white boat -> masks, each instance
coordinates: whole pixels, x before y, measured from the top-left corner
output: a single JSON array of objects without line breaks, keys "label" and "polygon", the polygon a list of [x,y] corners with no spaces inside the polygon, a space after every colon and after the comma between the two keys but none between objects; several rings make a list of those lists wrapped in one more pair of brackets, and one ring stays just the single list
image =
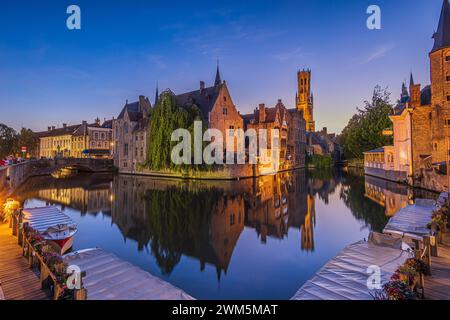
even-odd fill
[{"label": "white boat", "polygon": [[48,206],[39,208],[25,209],[22,211],[23,215],[23,222],[26,223],[33,229],[40,233],[44,239],[48,241],[55,246],[55,248],[59,250],[62,255],[72,248],[74,235],[77,231],[77,225],[71,218],[54,206]]}]

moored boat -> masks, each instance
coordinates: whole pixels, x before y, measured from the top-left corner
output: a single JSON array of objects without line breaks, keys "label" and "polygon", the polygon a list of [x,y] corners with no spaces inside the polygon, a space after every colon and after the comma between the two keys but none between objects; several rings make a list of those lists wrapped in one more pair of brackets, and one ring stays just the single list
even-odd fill
[{"label": "moored boat", "polygon": [[62,255],[72,248],[74,235],[77,231],[77,225],[71,218],[54,206],[48,206],[39,208],[25,209],[22,211],[24,223],[28,223],[28,226],[40,233],[48,241],[55,246],[55,247]]}]

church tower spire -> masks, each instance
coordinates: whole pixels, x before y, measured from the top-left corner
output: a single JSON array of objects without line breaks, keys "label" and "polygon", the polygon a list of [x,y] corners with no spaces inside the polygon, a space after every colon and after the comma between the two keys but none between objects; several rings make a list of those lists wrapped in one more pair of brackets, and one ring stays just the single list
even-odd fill
[{"label": "church tower spire", "polygon": [[219,60],[217,60],[217,68],[216,73],[214,86],[218,86],[222,83],[220,74],[219,65]]},{"label": "church tower spire", "polygon": [[155,95],[154,106],[156,106],[158,102],[159,97],[159,93],[158,82],[156,84],[156,90]]}]

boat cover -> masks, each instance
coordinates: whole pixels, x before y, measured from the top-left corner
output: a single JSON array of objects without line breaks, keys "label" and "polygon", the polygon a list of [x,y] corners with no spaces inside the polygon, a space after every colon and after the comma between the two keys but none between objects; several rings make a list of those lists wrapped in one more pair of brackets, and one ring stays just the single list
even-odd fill
[{"label": "boat cover", "polygon": [[414,205],[410,205],[398,211],[389,221],[383,231],[383,233],[390,233],[423,237],[431,234],[430,230],[427,226],[430,222],[432,218],[432,214],[436,207],[436,202],[432,200],[418,199]]},{"label": "boat cover", "polygon": [[48,206],[39,208],[25,209],[22,211],[23,215],[23,222],[28,222],[30,227],[39,232],[39,233],[43,233],[50,229],[55,228],[58,226],[65,225],[69,227],[76,228],[76,223],[69,217],[61,211],[55,206]]},{"label": "boat cover", "polygon": [[191,296],[167,282],[162,280],[139,268],[127,262],[122,260],[113,254],[106,252],[101,249],[86,249],[65,255],[63,260],[70,265],[75,265],[87,273],[83,279],[83,286],[87,291],[87,300],[194,300]]},{"label": "boat cover", "polygon": [[[374,242],[370,241],[361,241],[347,247],[320,269],[312,279],[306,282],[294,296],[291,300],[374,300],[373,294],[376,290],[369,290],[367,282],[371,274],[367,272],[368,267],[373,266],[379,266],[381,273],[381,283],[383,284],[388,282],[395,271],[411,256],[410,252],[397,249],[398,245],[394,244],[394,248],[390,247],[387,240],[384,245],[379,245]],[[377,242],[381,241],[377,238]]]}]

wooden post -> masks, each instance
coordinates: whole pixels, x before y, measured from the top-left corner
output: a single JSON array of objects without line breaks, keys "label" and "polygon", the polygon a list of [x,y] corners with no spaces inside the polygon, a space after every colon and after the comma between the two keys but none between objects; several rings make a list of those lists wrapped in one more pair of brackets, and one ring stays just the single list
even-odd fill
[{"label": "wooden post", "polygon": [[431,251],[430,236],[425,236],[424,239],[424,247],[425,253],[424,260],[425,262],[428,266],[430,270],[430,275],[431,273]]},{"label": "wooden post", "polygon": [[435,239],[430,239],[433,243],[434,245],[431,246],[431,250],[430,252],[431,256],[436,257],[440,256],[438,255],[438,251],[439,245],[437,237],[435,236],[436,237],[432,237]]},{"label": "wooden post", "polygon": [[18,219],[18,215],[13,215],[12,219],[11,217],[12,225],[12,234],[13,236],[17,236]]},{"label": "wooden post", "polygon": [[22,209],[19,213],[18,222],[18,243],[21,247],[23,243],[23,228],[22,221],[23,223],[23,218]]},{"label": "wooden post", "polygon": [[81,274],[80,279],[81,283],[80,284],[80,288],[82,289],[76,289],[74,292],[74,300],[87,300],[87,290],[83,288],[83,279],[86,275],[86,271],[83,271]]}]

